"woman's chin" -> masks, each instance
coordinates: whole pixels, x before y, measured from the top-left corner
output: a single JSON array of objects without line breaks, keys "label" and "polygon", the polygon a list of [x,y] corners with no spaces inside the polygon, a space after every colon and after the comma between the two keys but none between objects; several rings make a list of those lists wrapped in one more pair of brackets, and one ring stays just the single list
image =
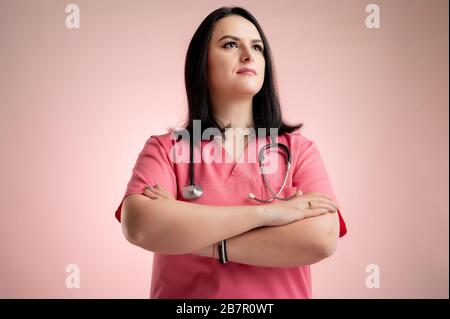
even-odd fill
[{"label": "woman's chin", "polygon": [[234,93],[236,94],[234,95],[239,96],[252,97],[257,94],[257,92],[253,90],[249,90],[245,91],[240,90]]},{"label": "woman's chin", "polygon": [[244,95],[253,95],[257,94],[260,89],[260,88],[255,85],[240,85],[242,86],[237,86],[235,90],[233,91],[237,94]]}]

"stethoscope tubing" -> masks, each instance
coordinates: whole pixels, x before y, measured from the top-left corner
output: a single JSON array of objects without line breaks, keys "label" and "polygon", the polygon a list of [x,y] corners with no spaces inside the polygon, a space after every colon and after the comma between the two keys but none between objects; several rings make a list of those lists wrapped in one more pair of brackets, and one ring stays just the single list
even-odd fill
[{"label": "stethoscope tubing", "polygon": [[[290,150],[285,144],[279,143],[275,143],[273,136],[270,136],[271,142],[262,147],[259,152],[258,156],[258,160],[261,174],[262,174],[264,182],[273,198],[265,199],[261,199],[257,198],[251,193],[247,194],[249,198],[259,202],[271,202],[275,200],[289,200],[296,196],[296,194],[286,198],[279,197],[279,194],[284,190],[291,168],[292,159]],[[284,157],[286,162],[286,168],[283,183],[278,192],[275,194],[266,176],[262,171],[263,169],[262,164],[264,160],[264,155],[266,150],[271,148],[276,146],[277,150],[283,149],[284,153]],[[185,199],[197,199],[203,194],[203,190],[201,185],[195,185],[195,174],[193,157],[194,155],[194,143],[190,142],[190,161],[189,166],[190,174],[189,185],[183,188],[182,194]]]}]

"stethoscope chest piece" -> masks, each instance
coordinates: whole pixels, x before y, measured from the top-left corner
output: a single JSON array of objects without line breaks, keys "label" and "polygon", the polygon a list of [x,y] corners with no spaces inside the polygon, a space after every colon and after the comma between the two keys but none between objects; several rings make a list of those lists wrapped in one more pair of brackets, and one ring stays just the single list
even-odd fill
[{"label": "stethoscope chest piece", "polygon": [[184,199],[196,199],[200,197],[203,193],[203,188],[199,185],[191,185],[184,187],[182,190],[182,195]]}]

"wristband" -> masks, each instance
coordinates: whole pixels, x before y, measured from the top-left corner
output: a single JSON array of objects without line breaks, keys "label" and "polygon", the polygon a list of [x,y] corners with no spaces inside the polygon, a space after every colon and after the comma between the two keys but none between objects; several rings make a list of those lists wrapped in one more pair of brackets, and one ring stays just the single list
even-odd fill
[{"label": "wristband", "polygon": [[226,240],[223,240],[218,243],[219,257],[219,262],[222,264],[224,264],[228,262],[228,260],[226,250]]}]

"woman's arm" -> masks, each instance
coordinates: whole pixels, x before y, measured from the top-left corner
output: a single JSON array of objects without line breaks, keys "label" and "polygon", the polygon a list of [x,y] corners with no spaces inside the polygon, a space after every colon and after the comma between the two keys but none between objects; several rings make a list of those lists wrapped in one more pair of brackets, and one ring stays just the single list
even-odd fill
[{"label": "woman's arm", "polygon": [[227,248],[229,260],[237,262],[251,265],[273,267],[293,267],[314,264],[332,255],[337,247],[339,228],[338,214],[334,211],[323,215],[304,219],[287,225],[272,227],[265,227],[258,229],[249,231],[243,234],[227,240]]},{"label": "woman's arm", "polygon": [[[172,254],[192,253],[212,257],[213,243],[229,238],[228,242],[232,244],[236,241],[234,247],[230,249],[232,261],[263,266],[283,267],[315,262],[329,253],[333,235],[333,221],[329,218],[316,219],[315,216],[329,215],[327,211],[335,206],[331,201],[319,193],[312,193],[304,195],[299,191],[296,198],[289,201],[269,205],[247,206],[208,206],[176,201],[171,194],[162,187],[158,187],[143,191],[145,196],[134,195],[137,199],[132,201],[141,201],[161,204],[157,207],[151,206],[131,209],[130,217],[123,221],[124,232],[129,240],[139,246],[151,251]],[[312,201],[321,208],[311,209],[302,209],[308,200]],[[166,202],[179,204],[167,206]],[[298,224],[299,218],[306,223]],[[274,226],[255,229],[261,226]],[[230,231],[235,234],[227,237]],[[232,229],[226,230],[229,224]]]},{"label": "woman's arm", "polygon": [[215,206],[196,204],[182,201],[161,199],[153,200],[143,195],[133,194],[125,197],[122,208],[122,229],[127,240],[136,245],[150,251],[166,254],[178,254],[189,253],[211,244],[246,232],[252,229],[266,225],[267,218],[260,206]]},{"label": "woman's arm", "polygon": [[[273,227],[264,227],[248,231],[237,236],[227,239],[227,252],[228,260],[234,262],[257,266],[268,267],[295,267],[303,265],[308,265],[316,263],[332,255],[336,249],[339,233],[339,222],[337,213],[327,213],[323,215],[304,219],[290,224]],[[196,252],[196,254],[208,257],[212,257],[213,246],[209,246]],[[218,258],[217,246],[215,246],[214,258]]]}]

